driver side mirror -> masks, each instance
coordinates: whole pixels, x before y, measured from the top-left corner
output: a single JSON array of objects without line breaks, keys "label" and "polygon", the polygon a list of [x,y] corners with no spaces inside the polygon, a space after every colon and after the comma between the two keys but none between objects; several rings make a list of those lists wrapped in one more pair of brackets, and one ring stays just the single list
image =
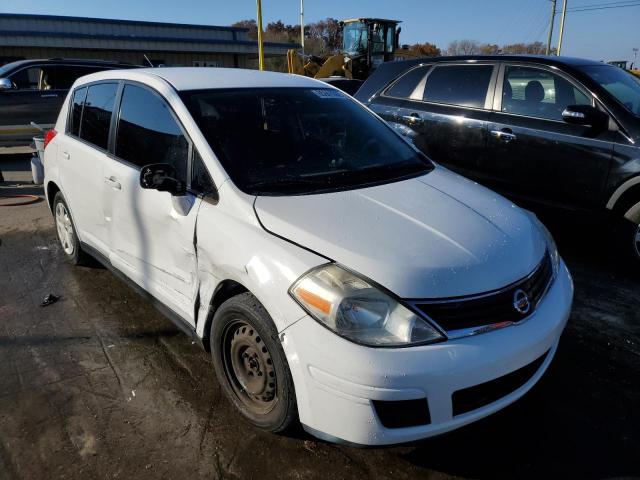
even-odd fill
[{"label": "driver side mirror", "polygon": [[175,169],[171,164],[159,163],[157,164],[151,164],[143,166],[140,173],[140,186],[144,189],[152,189],[169,193],[174,196],[180,196],[185,194],[186,190],[184,182],[176,179],[177,174]]},{"label": "driver side mirror", "polygon": [[606,126],[608,119],[608,115],[594,107],[590,105],[568,105],[562,113],[562,117],[565,122],[570,124],[588,126],[594,128],[602,128]]},{"label": "driver side mirror", "polygon": [[14,88],[13,84],[11,80],[7,78],[0,78],[0,91],[12,90]]}]

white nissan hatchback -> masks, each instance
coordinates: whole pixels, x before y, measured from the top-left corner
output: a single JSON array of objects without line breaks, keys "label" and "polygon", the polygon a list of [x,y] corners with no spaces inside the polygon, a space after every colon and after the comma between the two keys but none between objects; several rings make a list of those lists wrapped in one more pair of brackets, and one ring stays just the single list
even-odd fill
[{"label": "white nissan hatchback", "polygon": [[312,434],[328,440],[368,445],[396,444],[443,433],[491,414],[518,399],[538,381],[551,362],[571,308],[573,283],[548,231],[532,215],[493,193],[433,163],[360,103],[327,84],[299,76],[233,69],[158,68],[95,73],[77,80],[46,143],[46,192],[64,254],[75,264],[93,256],[148,297],[185,332],[195,337],[212,355],[217,376],[228,398],[251,423],[277,433],[298,420]]}]

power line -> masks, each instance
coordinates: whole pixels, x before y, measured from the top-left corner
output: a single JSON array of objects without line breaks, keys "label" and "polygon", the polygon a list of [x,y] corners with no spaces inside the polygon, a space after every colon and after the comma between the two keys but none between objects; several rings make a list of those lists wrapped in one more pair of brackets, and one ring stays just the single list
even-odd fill
[{"label": "power line", "polygon": [[587,8],[591,7],[610,6],[614,6],[620,4],[636,3],[635,2],[635,0],[622,0],[618,1],[613,1],[596,3],[588,4],[578,5],[572,8]]},{"label": "power line", "polygon": [[566,11],[571,12],[579,12],[592,11],[608,9],[613,9],[629,7],[635,7],[640,6],[640,2],[636,3],[623,5],[609,6],[582,8],[574,7],[573,9],[569,9]]}]

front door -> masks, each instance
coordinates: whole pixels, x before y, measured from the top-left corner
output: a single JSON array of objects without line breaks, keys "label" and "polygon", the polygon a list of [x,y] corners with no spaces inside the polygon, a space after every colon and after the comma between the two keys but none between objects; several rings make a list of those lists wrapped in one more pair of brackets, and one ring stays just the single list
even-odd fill
[{"label": "front door", "polygon": [[590,208],[600,204],[612,157],[611,131],[594,131],[590,127],[568,124],[562,120],[562,111],[569,105],[592,105],[594,101],[589,94],[565,75],[538,66],[515,65],[504,65],[502,80],[501,96],[497,96],[496,111],[490,116],[487,155],[483,160],[482,168],[491,186],[507,194],[544,203],[574,208]]},{"label": "front door", "polygon": [[194,306],[197,289],[197,262],[194,241],[196,219],[201,199],[189,193],[181,197],[174,197],[166,192],[142,189],[139,182],[140,167],[154,163],[167,163],[173,165],[179,179],[187,184],[191,144],[182,127],[166,101],[149,88],[127,83],[122,91],[119,120],[115,130],[114,157],[105,170],[104,181],[111,198],[105,211],[109,232],[110,260],[113,265],[191,324],[195,324]]}]

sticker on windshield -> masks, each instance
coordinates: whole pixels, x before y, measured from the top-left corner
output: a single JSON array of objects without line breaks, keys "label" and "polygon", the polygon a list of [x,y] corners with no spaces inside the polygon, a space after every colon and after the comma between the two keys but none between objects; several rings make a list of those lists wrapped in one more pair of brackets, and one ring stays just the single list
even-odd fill
[{"label": "sticker on windshield", "polygon": [[337,98],[342,99],[346,98],[344,94],[339,90],[335,89],[315,89],[311,91],[316,95],[321,98],[330,99],[335,99]]}]

